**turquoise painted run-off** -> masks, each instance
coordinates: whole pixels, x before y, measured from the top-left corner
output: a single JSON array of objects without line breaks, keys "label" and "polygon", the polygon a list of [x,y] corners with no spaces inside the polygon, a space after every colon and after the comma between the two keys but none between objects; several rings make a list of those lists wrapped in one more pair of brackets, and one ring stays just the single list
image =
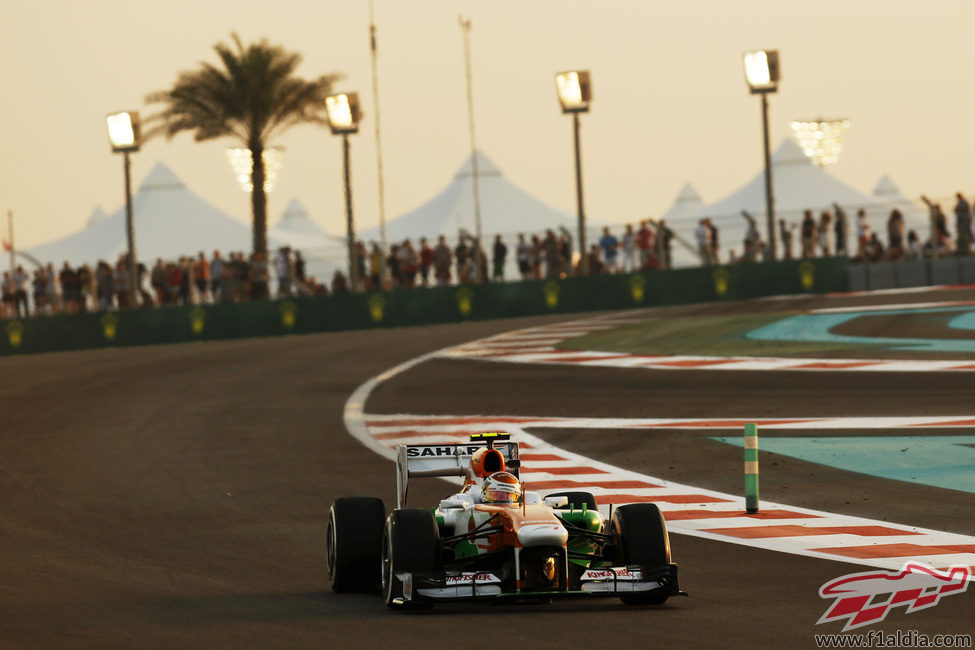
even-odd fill
[{"label": "turquoise painted run-off", "polygon": [[[959,435],[955,436],[817,437],[762,437],[762,449],[766,451],[845,470],[889,479],[905,481],[937,487],[975,493],[975,435]],[[713,438],[727,444],[744,445],[744,440],[738,436]]]},{"label": "turquoise painted run-off", "polygon": [[[762,437],[762,448],[766,451],[845,470],[891,479],[975,493],[975,436],[954,436],[826,437]],[[856,344],[900,349],[951,352],[975,352],[975,340],[963,339],[888,338],[835,335],[830,330],[845,322],[865,316],[892,316],[908,314],[930,314],[950,328],[961,330],[975,330],[975,306],[945,306],[798,315],[786,318],[747,333],[749,339]],[[737,437],[714,438],[728,444],[743,445],[745,441]]]},{"label": "turquoise painted run-off", "polygon": [[975,329],[975,306],[877,310],[816,314],[805,314],[788,317],[749,332],[746,338],[758,340],[791,341],[857,344],[907,350],[955,352],[975,352],[975,340],[967,339],[883,338],[839,335],[832,333],[831,329],[851,320],[866,316],[882,316],[927,313],[932,314],[962,312],[957,316],[947,320],[946,325],[951,328],[968,330]]}]

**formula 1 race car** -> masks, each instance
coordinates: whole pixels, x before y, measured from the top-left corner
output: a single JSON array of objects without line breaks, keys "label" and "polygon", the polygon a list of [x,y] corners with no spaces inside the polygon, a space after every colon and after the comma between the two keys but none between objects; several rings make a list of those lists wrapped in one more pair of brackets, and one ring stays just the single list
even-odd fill
[{"label": "formula 1 race car", "polygon": [[[592,494],[578,491],[553,493],[542,498],[537,492],[524,492],[519,476],[520,465],[518,445],[503,433],[472,434],[469,444],[432,444],[400,445],[397,460],[397,508],[387,517],[382,499],[367,497],[337,498],[330,508],[326,541],[327,566],[332,589],[337,592],[381,590],[386,605],[394,609],[427,606],[438,600],[543,599],[564,596],[617,596],[627,605],[660,605],[673,595],[685,595],[678,587],[677,565],[672,563],[666,523],[656,505],[645,503],[609,506],[609,517],[602,515]],[[406,509],[409,478],[463,476],[464,487],[434,508]]]}]

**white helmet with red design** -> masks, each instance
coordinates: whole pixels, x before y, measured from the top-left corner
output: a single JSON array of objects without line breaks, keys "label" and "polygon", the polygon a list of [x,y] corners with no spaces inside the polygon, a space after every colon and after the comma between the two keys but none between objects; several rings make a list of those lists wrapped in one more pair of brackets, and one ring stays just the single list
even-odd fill
[{"label": "white helmet with red design", "polygon": [[522,497],[522,488],[520,483],[514,475],[504,470],[490,475],[484,481],[482,489],[482,498],[484,503],[498,505],[515,505],[520,504]]}]

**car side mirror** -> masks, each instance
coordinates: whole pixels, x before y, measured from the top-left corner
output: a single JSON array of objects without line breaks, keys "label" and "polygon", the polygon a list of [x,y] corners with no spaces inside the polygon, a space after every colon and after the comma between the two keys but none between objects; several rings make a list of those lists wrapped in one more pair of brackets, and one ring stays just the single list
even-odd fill
[{"label": "car side mirror", "polygon": [[569,498],[566,496],[556,496],[554,497],[545,497],[543,501],[545,505],[549,507],[554,509],[558,509],[567,508],[569,504]]}]

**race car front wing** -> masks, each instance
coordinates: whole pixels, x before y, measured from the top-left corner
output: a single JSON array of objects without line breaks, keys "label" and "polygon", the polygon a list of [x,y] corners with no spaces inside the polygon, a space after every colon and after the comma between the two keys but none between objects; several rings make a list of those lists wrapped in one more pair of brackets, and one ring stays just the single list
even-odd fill
[{"label": "race car front wing", "polygon": [[661,590],[669,596],[687,595],[679,590],[676,564],[669,564],[662,567],[644,567],[640,566],[610,567],[586,570],[579,579],[579,589],[562,589],[509,592],[503,591],[501,578],[494,573],[485,571],[478,572],[468,571],[456,573],[427,574],[399,572],[395,575],[403,584],[403,603],[422,599],[453,600],[488,599],[494,597],[511,597],[616,596]]}]

